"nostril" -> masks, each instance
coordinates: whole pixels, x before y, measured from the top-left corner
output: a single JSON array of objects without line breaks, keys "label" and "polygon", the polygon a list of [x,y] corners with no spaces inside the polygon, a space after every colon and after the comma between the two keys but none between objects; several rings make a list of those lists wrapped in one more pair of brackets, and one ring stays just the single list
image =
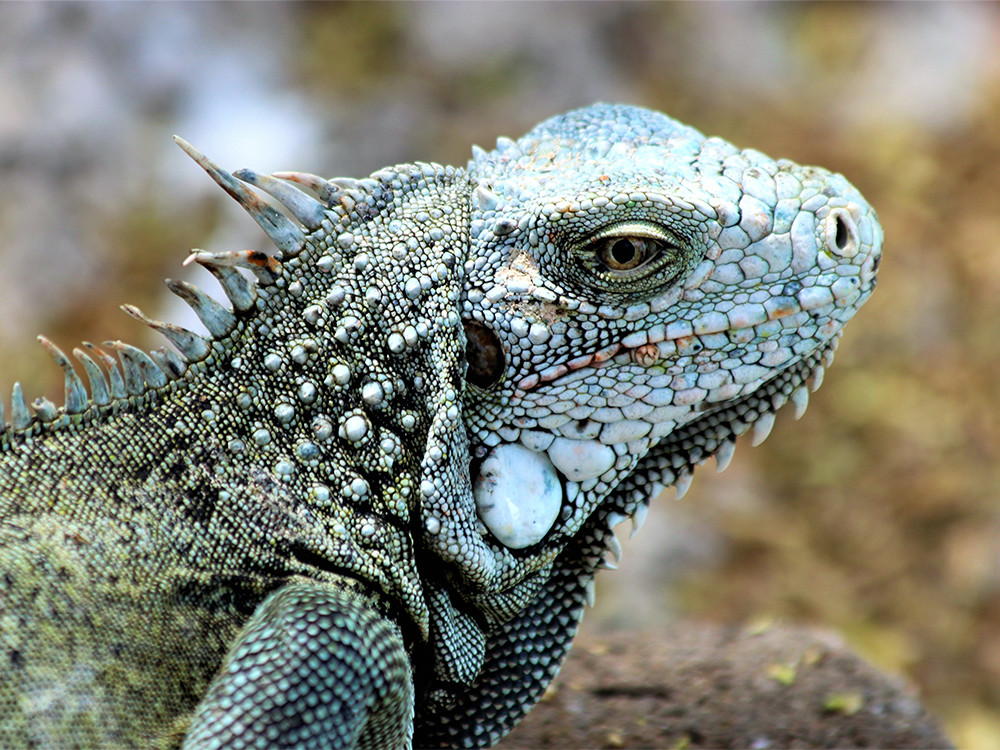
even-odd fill
[{"label": "nostril", "polygon": [[850,240],[850,233],[842,217],[839,216],[835,218],[836,226],[835,243],[838,249],[842,249]]},{"label": "nostril", "polygon": [[827,244],[830,250],[841,257],[849,258],[854,256],[858,251],[858,232],[856,222],[847,210],[840,208],[835,208],[829,214],[827,220]]}]

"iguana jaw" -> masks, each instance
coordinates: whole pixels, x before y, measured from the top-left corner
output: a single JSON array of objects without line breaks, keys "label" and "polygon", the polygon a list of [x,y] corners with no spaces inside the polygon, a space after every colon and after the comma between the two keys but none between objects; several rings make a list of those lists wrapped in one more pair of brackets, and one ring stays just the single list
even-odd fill
[{"label": "iguana jaw", "polygon": [[[821,385],[825,370],[832,362],[840,337],[839,332],[822,347],[761,383],[754,383],[746,396],[706,405],[706,410],[688,423],[674,429],[659,443],[651,441],[650,454],[668,459],[668,464],[648,470],[645,475],[649,485],[644,490],[646,502],[633,502],[619,511],[609,510],[610,527],[631,516],[637,526],[641,525],[647,500],[669,486],[675,486],[678,500],[688,492],[695,467],[714,456],[719,473],[727,468],[733,456],[736,438],[751,432],[751,445],[758,446],[769,436],[778,410],[791,402],[796,420],[806,412],[810,389],[814,391]],[[501,544],[511,549],[529,548],[543,541],[550,531],[557,528],[560,507],[565,518],[573,509],[566,505],[568,498],[579,496],[581,481],[595,478],[602,473],[600,460],[610,449],[598,440],[563,440],[544,451],[529,451],[518,443],[504,443],[480,454],[486,458],[480,466],[498,462],[505,470],[495,471],[488,481],[476,470],[474,477],[480,519]],[[549,454],[554,448],[564,443],[576,445],[578,455],[570,464]],[[557,481],[562,482],[563,492],[554,490]],[[637,473],[644,473],[640,462]],[[545,491],[530,489],[544,486]]]},{"label": "iguana jaw", "polygon": [[[650,501],[668,487],[674,486],[677,500],[686,494],[692,482],[694,469],[714,456],[717,472],[725,471],[734,456],[736,438],[750,432],[752,446],[760,445],[770,434],[778,410],[791,403],[794,419],[799,419],[807,409],[810,391],[815,392],[822,384],[826,368],[831,365],[840,340],[840,332],[824,346],[780,373],[746,397],[722,404],[675,431],[651,450],[599,511],[603,533],[600,551],[593,559],[594,566],[614,568],[621,559],[621,548],[614,536],[613,529],[627,519],[632,521],[632,535],[638,532],[646,518]],[[608,551],[612,551],[614,561],[606,561],[603,557]]]}]

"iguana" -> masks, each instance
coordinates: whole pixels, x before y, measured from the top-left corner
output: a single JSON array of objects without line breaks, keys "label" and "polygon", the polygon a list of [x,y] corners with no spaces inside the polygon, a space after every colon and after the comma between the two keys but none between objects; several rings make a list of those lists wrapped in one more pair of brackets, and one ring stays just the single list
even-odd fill
[{"label": "iguana", "polygon": [[883,236],[873,210],[842,176],[743,150],[646,109],[600,104],[547,120],[518,141],[501,138],[492,152],[476,148],[466,169],[417,162],[383,169],[364,179],[325,179],[306,173],[226,172],[183,141],[178,142],[269,234],[279,253],[195,251],[189,256],[217,277],[232,309],[183,281],[166,282],[200,316],[208,336],[150,318],[128,304],[124,311],[162,333],[172,346],[147,353],[117,340],[72,350],[90,385],[89,396],[71,360],[50,341],[39,338],[65,373],[65,404],[26,400],[16,383],[0,439],[0,743],[5,747],[486,747],[498,741],[534,704],[559,669],[592,591],[594,571],[621,555],[612,528],[626,519],[641,527],[650,497],[671,484],[683,495],[695,467],[713,456],[724,469],[741,433],[763,441],[785,402],[801,414],[832,358],[843,327],[873,292]]}]

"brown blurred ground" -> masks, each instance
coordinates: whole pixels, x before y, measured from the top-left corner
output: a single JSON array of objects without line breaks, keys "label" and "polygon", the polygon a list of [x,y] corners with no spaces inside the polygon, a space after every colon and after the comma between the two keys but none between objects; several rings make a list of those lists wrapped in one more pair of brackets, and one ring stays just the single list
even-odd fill
[{"label": "brown blurred ground", "polygon": [[[659,499],[642,534],[627,544],[621,571],[599,575],[598,606],[583,623],[592,633],[654,625],[682,615],[731,625],[766,618],[832,628],[875,664],[910,677],[961,748],[1000,748],[1000,126],[1000,7],[987,4],[618,4],[505,4],[1,4],[0,14],[0,398],[20,379],[29,395],[60,396],[61,376],[32,338],[43,331],[67,350],[82,339],[155,342],[116,308],[122,302],[138,303],[151,315],[177,320],[159,284],[195,245],[216,250],[267,245],[169,140],[178,131],[231,168],[288,169],[358,175],[400,160],[465,161],[472,141],[488,147],[497,134],[516,136],[546,116],[600,99],[644,104],[743,146],[844,172],[875,206],[886,230],[885,256],[877,293],[847,330],[838,358],[801,422],[781,416],[768,442],[754,450],[742,443],[731,468],[720,476],[701,470],[684,502]],[[282,116],[281,128],[266,130],[262,122]]]}]

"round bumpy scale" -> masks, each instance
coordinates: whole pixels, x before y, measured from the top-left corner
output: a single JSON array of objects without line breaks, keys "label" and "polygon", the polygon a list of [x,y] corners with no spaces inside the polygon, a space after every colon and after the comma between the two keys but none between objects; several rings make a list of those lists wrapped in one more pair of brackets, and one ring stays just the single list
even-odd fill
[{"label": "round bumpy scale", "polygon": [[365,438],[368,432],[368,423],[364,418],[358,415],[352,415],[344,422],[344,432],[348,441],[355,444]]},{"label": "round bumpy scale", "polygon": [[518,444],[503,444],[493,449],[482,462],[474,487],[478,517],[494,536],[505,546],[512,549],[521,549],[537,543],[547,534],[557,519],[562,502],[562,487],[555,469],[544,453],[536,453]]}]

